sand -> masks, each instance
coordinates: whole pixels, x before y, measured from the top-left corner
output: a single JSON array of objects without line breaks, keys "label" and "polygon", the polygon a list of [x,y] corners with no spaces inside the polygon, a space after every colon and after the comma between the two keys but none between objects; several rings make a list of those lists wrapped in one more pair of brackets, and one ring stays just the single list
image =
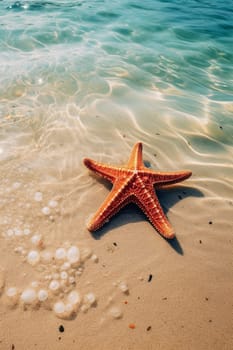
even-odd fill
[{"label": "sand", "polygon": [[[233,348],[232,327],[233,264],[232,247],[232,186],[230,174],[231,166],[222,163],[220,174],[227,180],[222,182],[210,169],[195,164],[192,177],[181,185],[159,192],[159,197],[169,219],[176,230],[177,238],[171,241],[164,240],[135,206],[131,205],[124,209],[95,235],[90,234],[85,227],[88,218],[98,207],[109,191],[109,184],[92,176],[80,161],[76,177],[71,177],[69,173],[55,173],[53,168],[42,175],[43,169],[31,166],[35,160],[40,163],[40,155],[37,151],[33,156],[8,161],[1,169],[1,254],[0,349],[15,349],[19,350],[34,349],[221,349]],[[50,292],[48,301],[26,305],[20,299],[14,305],[7,300],[6,291],[11,287],[16,287],[19,292],[32,287],[36,292],[42,288],[48,289],[51,279],[58,278],[61,264],[55,260],[50,264],[40,261],[33,265],[27,263],[27,255],[30,250],[55,252],[60,246],[66,249],[73,245],[80,247],[81,261],[70,274],[75,280],[56,294]],[[82,303],[73,314],[59,318],[54,314],[53,307],[58,300],[65,301],[69,292],[74,290],[80,292]],[[92,292],[97,300],[93,305],[87,305],[84,296]],[[126,147],[120,157],[127,160],[130,147]],[[149,148],[145,145],[144,161],[148,161]],[[177,169],[185,165],[177,158]],[[9,229],[16,230],[12,237],[7,234]],[[102,153],[100,159],[108,161],[108,157]],[[95,159],[94,151],[86,155]],[[149,159],[152,167],[156,168],[156,164]],[[40,240],[32,238],[40,234]],[[42,208],[50,208],[48,212]]]}]

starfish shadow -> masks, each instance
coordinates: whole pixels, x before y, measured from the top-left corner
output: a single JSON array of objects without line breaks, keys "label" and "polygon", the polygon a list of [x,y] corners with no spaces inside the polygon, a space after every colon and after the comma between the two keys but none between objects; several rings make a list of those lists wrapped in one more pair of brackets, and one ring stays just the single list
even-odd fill
[{"label": "starfish shadow", "polygon": [[[130,203],[120,210],[120,212],[115,216],[111,218],[110,222],[106,223],[102,228],[96,231],[91,233],[94,239],[99,240],[104,235],[110,231],[108,230],[113,230],[126,224],[139,222],[148,220],[147,219],[143,212],[134,204]],[[169,190],[165,189],[157,190],[156,192],[159,199],[161,205],[166,215],[170,208],[177,202],[187,197],[203,197],[203,193],[196,189],[189,187],[181,185],[169,186]],[[162,236],[162,237],[178,254],[183,255],[184,253],[183,249],[176,236],[174,239],[167,239]],[[105,181],[106,180],[101,179],[102,184],[111,191],[112,185]]]}]

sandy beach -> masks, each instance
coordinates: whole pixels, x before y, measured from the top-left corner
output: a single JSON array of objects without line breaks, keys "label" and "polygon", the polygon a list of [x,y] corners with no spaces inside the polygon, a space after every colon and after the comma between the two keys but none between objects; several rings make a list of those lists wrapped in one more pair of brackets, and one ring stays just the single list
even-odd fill
[{"label": "sandy beach", "polygon": [[[160,201],[170,221],[176,230],[176,239],[167,241],[159,235],[136,206],[130,204],[118,214],[96,234],[92,235],[85,227],[88,217],[96,210],[110,190],[108,183],[93,176],[80,164],[80,173],[72,179],[68,176],[56,182],[44,178],[27,168],[28,164],[24,158],[23,163],[14,162],[18,166],[10,174],[5,167],[1,169],[1,279],[2,286],[0,348],[7,349],[102,349],[230,349],[233,343],[231,335],[232,321],[232,201],[229,195],[232,190],[231,184],[222,183],[215,172],[208,169],[209,179],[205,175],[206,168],[193,164],[193,176],[178,186],[158,192]],[[56,249],[76,245],[81,251],[81,262],[68,276],[74,276],[74,281],[61,286],[59,292],[50,291],[47,302],[24,303],[19,297],[25,289],[32,287],[37,292],[41,289],[49,290],[49,284],[52,279],[60,279],[61,263],[56,257]],[[57,316],[53,309],[55,303],[60,300],[65,301],[69,292],[74,290],[80,293],[82,300],[77,311],[69,315]],[[42,252],[49,251],[53,253],[53,261],[28,262],[28,253],[33,250]],[[19,294],[14,303],[6,294],[10,287],[16,287]],[[84,296],[93,292],[97,301],[92,305],[87,305]],[[44,214],[43,209],[52,199],[57,205],[50,207],[50,215]],[[230,167],[223,165],[220,174],[226,174]],[[178,160],[173,160],[179,170],[183,164]],[[120,156],[128,160],[129,150]],[[146,156],[148,152],[145,145],[145,161],[151,161]],[[100,160],[106,160],[103,153]],[[31,231],[25,235],[24,229]],[[157,167],[154,161],[152,168]]]}]

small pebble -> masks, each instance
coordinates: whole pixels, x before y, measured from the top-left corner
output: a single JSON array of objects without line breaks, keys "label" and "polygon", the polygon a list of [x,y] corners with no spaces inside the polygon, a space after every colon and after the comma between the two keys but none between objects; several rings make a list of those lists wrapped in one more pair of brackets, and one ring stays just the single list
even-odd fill
[{"label": "small pebble", "polygon": [[125,282],[121,282],[119,285],[119,289],[124,293],[127,293],[129,290],[127,284]]},{"label": "small pebble", "polygon": [[153,275],[151,273],[148,278],[148,282],[152,282],[151,281],[153,277]]},{"label": "small pebble", "polygon": [[135,329],[136,327],[134,323],[130,323],[129,326],[130,329]]},{"label": "small pebble", "polygon": [[64,327],[65,326],[61,325],[59,327],[59,332],[63,333],[64,331]]},{"label": "small pebble", "polygon": [[99,260],[97,255],[93,254],[91,257],[91,260],[95,263],[97,263]]}]

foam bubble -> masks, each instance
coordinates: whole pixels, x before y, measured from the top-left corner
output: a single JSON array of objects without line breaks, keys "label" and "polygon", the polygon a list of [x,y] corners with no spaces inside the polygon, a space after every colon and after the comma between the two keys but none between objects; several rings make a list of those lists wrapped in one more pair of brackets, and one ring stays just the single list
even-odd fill
[{"label": "foam bubble", "polygon": [[95,304],[96,302],[96,297],[94,293],[91,292],[89,293],[84,296],[84,300],[89,306],[90,304],[90,306]]},{"label": "foam bubble", "polygon": [[78,306],[80,304],[81,300],[80,294],[76,291],[72,291],[68,294],[67,298],[68,302],[75,306]]},{"label": "foam bubble", "polygon": [[58,203],[58,202],[54,200],[50,200],[48,204],[49,206],[49,207],[53,208],[57,207]]},{"label": "foam bubble", "polygon": [[14,231],[12,229],[8,229],[6,233],[7,236],[10,237],[14,236]]},{"label": "foam bubble", "polygon": [[48,215],[50,214],[50,208],[48,207],[43,207],[41,211],[42,211],[43,214],[47,216]]},{"label": "foam bubble", "polygon": [[20,297],[22,301],[26,304],[32,304],[36,299],[36,293],[34,289],[30,288],[26,289],[22,292],[21,297]]},{"label": "foam bubble", "polygon": [[34,200],[38,202],[41,202],[43,199],[43,194],[40,192],[36,192],[34,195]]},{"label": "foam bubble", "polygon": [[74,310],[72,304],[68,303],[69,304],[65,304],[63,301],[59,301],[55,303],[53,307],[53,310],[56,316],[60,318],[66,318],[70,317]]},{"label": "foam bubble", "polygon": [[118,307],[115,306],[113,307],[109,310],[110,315],[114,318],[117,319],[121,318],[123,314],[122,315],[122,310]]},{"label": "foam bubble", "polygon": [[11,287],[6,290],[7,304],[8,302],[9,306],[14,306],[18,303],[19,293],[18,289],[15,287]]},{"label": "foam bubble", "polygon": [[29,252],[27,256],[27,260],[29,264],[33,266],[37,264],[40,260],[40,254],[37,252],[39,251],[33,250]]},{"label": "foam bubble", "polygon": [[31,238],[31,241],[33,245],[37,246],[41,246],[42,242],[42,236],[39,234],[35,234],[37,235],[33,235]]},{"label": "foam bubble", "polygon": [[72,266],[73,265],[77,264],[80,260],[80,252],[78,248],[79,247],[73,246],[72,246],[68,249],[67,254],[67,258],[69,262],[70,262]]},{"label": "foam bubble", "polygon": [[55,280],[52,280],[49,285],[49,289],[53,292],[57,292],[60,288],[60,284],[59,281]]},{"label": "foam bubble", "polygon": [[67,253],[65,249],[63,248],[58,248],[55,252],[55,258],[58,260],[64,260],[66,257]]},{"label": "foam bubble", "polygon": [[64,302],[60,301],[58,302],[56,302],[53,307],[53,310],[58,317],[63,317],[65,313],[65,306]]},{"label": "foam bubble", "polygon": [[60,278],[63,280],[67,280],[68,279],[68,275],[66,271],[62,271],[60,274]]},{"label": "foam bubble", "polygon": [[26,236],[30,235],[31,232],[29,228],[25,228],[23,231],[23,234]]},{"label": "foam bubble", "polygon": [[53,255],[50,251],[44,250],[46,251],[41,252],[41,260],[45,263],[50,263],[52,261]]},{"label": "foam bubble", "polygon": [[41,302],[46,301],[48,298],[48,294],[47,290],[43,289],[40,289],[37,294],[38,300]]}]

